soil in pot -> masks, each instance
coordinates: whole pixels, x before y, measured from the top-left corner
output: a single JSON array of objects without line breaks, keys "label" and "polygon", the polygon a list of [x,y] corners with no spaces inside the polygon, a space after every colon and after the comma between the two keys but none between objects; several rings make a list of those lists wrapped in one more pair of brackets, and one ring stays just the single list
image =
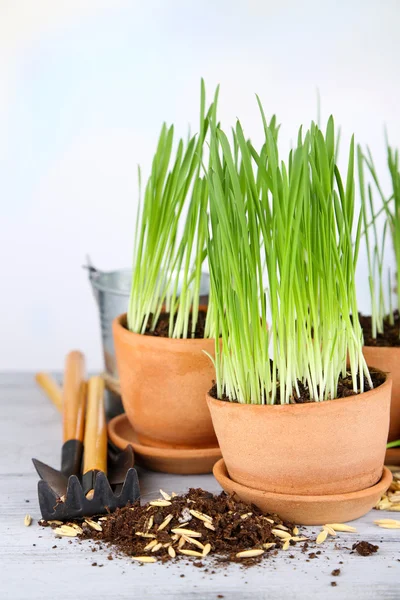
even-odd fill
[{"label": "soil in pot", "polygon": [[[161,313],[154,331],[150,331],[150,326],[148,325],[146,329],[145,335],[157,337],[168,338],[169,336],[170,313]],[[192,339],[199,339],[204,338],[206,319],[207,314],[205,310],[199,310],[197,323],[195,331],[195,334]],[[192,323],[192,315],[189,315],[189,321],[188,330],[191,331]],[[151,322],[151,319],[148,320]]]},{"label": "soil in pot", "polygon": [[358,315],[364,336],[364,346],[387,347],[400,347],[400,316],[397,310],[394,313],[394,323],[390,324],[388,316],[384,320],[384,332],[377,334],[376,338],[372,338],[372,320],[370,316]]}]

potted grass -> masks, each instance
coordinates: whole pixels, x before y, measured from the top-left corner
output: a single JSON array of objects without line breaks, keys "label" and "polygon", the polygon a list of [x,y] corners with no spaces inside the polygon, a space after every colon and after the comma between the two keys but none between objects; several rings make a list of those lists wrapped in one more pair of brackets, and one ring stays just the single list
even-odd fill
[{"label": "potted grass", "polygon": [[214,368],[203,351],[214,354],[214,342],[210,336],[213,312],[211,297],[208,307],[199,305],[201,273],[206,254],[208,186],[202,164],[203,148],[207,136],[210,108],[206,114],[204,85],[202,81],[199,133],[179,142],[173,151],[174,128],[163,126],[147,184],[137,213],[132,282],[128,313],[114,320],[113,329],[123,405],[138,442],[143,447],[157,451],[145,465],[152,468],[176,472],[208,472],[220,454],[205,398],[205,393],[214,377]]},{"label": "potted grass", "polygon": [[264,509],[304,525],[356,519],[372,507],[391,480],[391,473],[383,466],[389,419],[391,381],[385,374],[367,367],[362,351],[362,334],[357,315],[355,271],[360,240],[361,218],[355,222],[354,193],[354,141],[350,147],[347,177],[344,182],[335,163],[334,120],[329,120],[325,136],[314,124],[304,137],[300,129],[297,144],[286,163],[279,160],[275,122],[268,125],[264,116],[265,142],[259,153],[245,138],[240,123],[236,126],[232,148],[225,134],[214,125],[212,130],[211,159],[209,175],[211,236],[208,245],[211,291],[215,307],[214,327],[221,332],[222,343],[215,346],[216,384],[208,394],[207,399],[223,458],[214,466],[214,474],[225,489]]},{"label": "potted grass", "polygon": [[[396,288],[396,302],[394,310],[392,301],[393,287],[389,270],[387,299],[389,299],[388,308],[385,303],[383,266],[387,231],[390,231],[394,251],[397,277],[400,269],[400,176],[398,151],[394,151],[387,141],[387,161],[392,187],[392,192],[389,198],[385,196],[379,181],[373,159],[369,148],[366,155],[358,146],[358,161],[359,183],[364,225],[364,233],[368,259],[369,285],[371,300],[371,316],[360,316],[364,337],[364,355],[367,361],[383,370],[391,373],[393,384],[389,436],[389,448],[400,446],[400,325],[398,284]],[[374,200],[374,191],[370,181],[366,186],[364,165],[372,177],[372,183],[380,198],[382,205],[377,212]],[[400,451],[387,453],[387,462],[400,464]],[[383,231],[380,238],[377,226],[380,217],[384,218]]]}]

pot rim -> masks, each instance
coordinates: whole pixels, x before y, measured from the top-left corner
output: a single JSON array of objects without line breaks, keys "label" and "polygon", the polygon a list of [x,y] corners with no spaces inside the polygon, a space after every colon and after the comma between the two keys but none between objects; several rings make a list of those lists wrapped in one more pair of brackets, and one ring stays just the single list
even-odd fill
[{"label": "pot rim", "polygon": [[[127,319],[127,313],[123,313],[113,320],[113,327],[115,331],[119,331],[121,335],[133,339],[134,337],[139,338],[143,341],[145,340],[150,345],[156,344],[163,345],[170,345],[180,346],[187,345],[189,342],[193,345],[199,346],[210,343],[214,344],[215,342],[214,338],[175,338],[152,336],[147,336],[143,334],[133,332],[127,329],[126,325]],[[199,310],[203,310],[207,311],[207,305],[199,305]]]},{"label": "pot rim", "polygon": [[383,351],[384,352],[400,352],[400,346],[379,346],[363,345],[363,349]]},{"label": "pot rim", "polygon": [[324,406],[335,406],[340,406],[356,402],[362,402],[369,398],[376,395],[379,391],[389,387],[389,394],[392,386],[392,378],[390,373],[386,373],[374,367],[368,367],[385,375],[386,379],[382,384],[377,387],[360,394],[349,396],[345,398],[336,398],[332,400],[327,400],[320,402],[313,402],[294,404],[245,404],[236,402],[232,402],[214,398],[207,392],[206,397],[208,404],[219,404],[232,407],[232,410],[237,410],[237,407],[256,410],[279,410],[282,412],[292,412],[295,410],[317,410]]}]

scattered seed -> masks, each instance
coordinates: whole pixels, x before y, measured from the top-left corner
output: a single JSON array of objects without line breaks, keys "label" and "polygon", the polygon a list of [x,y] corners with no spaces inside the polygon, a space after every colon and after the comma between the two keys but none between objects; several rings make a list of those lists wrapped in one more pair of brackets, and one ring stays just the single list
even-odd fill
[{"label": "scattered seed", "polygon": [[108,517],[104,516],[102,517],[101,518],[100,516],[99,521],[106,521]]},{"label": "scattered seed", "polygon": [[185,542],[185,537],[182,536],[179,540],[178,545],[178,549],[184,548],[182,547],[185,545],[186,541]]},{"label": "scattered seed", "polygon": [[155,545],[151,550],[152,553],[156,552],[160,549],[161,549],[163,545],[162,543],[159,543]]},{"label": "scattered seed", "polygon": [[144,549],[142,550],[146,551],[150,550],[159,543],[158,542],[156,539],[151,541],[144,547]]},{"label": "scattered seed", "polygon": [[151,529],[153,525],[154,522],[154,518],[152,514],[149,519],[146,527],[147,531]]},{"label": "scattered seed", "polygon": [[180,548],[180,553],[185,555],[198,557],[202,557],[204,555],[200,552],[191,550],[181,549]]},{"label": "scattered seed", "polygon": [[32,517],[28,514],[26,514],[24,520],[24,524],[27,528],[28,527],[31,525],[32,521]]},{"label": "scattered seed", "polygon": [[154,563],[156,562],[156,558],[147,556],[135,556],[137,557],[132,557],[132,560],[141,562],[146,563]]},{"label": "scattered seed", "polygon": [[268,522],[272,524],[274,524],[274,520],[271,519],[267,517],[264,517],[264,519]]},{"label": "scattered seed", "polygon": [[208,543],[204,546],[202,554],[203,558],[204,557],[208,555],[210,553],[211,549],[211,545],[212,544]]},{"label": "scattered seed", "polygon": [[321,530],[316,539],[316,543],[319,544],[323,543],[326,539],[328,535],[328,530],[325,528]]},{"label": "scattered seed", "polygon": [[70,526],[64,525],[63,526],[55,528],[54,530],[55,534],[62,536],[69,537],[76,537],[78,534],[77,530]]},{"label": "scattered seed", "polygon": [[276,529],[279,529],[283,531],[289,531],[287,527],[281,524],[277,524],[279,525],[276,525]]},{"label": "scattered seed", "polygon": [[276,544],[274,543],[264,543],[263,546],[263,548],[267,550],[271,549],[271,548],[276,546]]},{"label": "scattered seed", "polygon": [[272,529],[271,531],[275,536],[285,540],[288,539],[290,539],[292,536],[287,532],[283,531],[279,529]]},{"label": "scattered seed", "polygon": [[205,527],[210,530],[215,531],[215,527],[210,523],[206,522],[204,522],[204,527]]},{"label": "scattered seed", "polygon": [[140,537],[149,538],[156,538],[156,536],[155,534],[139,532],[135,532],[135,536],[136,535]]},{"label": "scattered seed", "polygon": [[298,542],[303,541],[308,541],[309,538],[308,538],[304,536],[293,536],[291,539],[294,541]]},{"label": "scattered seed", "polygon": [[173,517],[172,513],[171,515],[170,513],[159,526],[157,531],[161,531],[162,530],[169,524]]},{"label": "scattered seed", "polygon": [[396,524],[390,523],[386,523],[388,524],[380,524],[379,527],[389,529],[400,529],[400,523]]},{"label": "scattered seed", "polygon": [[164,499],[164,500],[169,501],[171,500],[171,496],[167,493],[165,492],[161,489],[160,488],[160,493]]},{"label": "scattered seed", "polygon": [[400,522],[399,520],[389,519],[382,519],[378,520],[375,520],[374,523],[378,525],[389,524],[399,524],[400,526]]},{"label": "scattered seed", "polygon": [[169,546],[168,549],[168,553],[171,558],[175,558],[176,554],[176,553],[173,547],[171,546]]},{"label": "scattered seed", "polygon": [[171,498],[177,497],[178,494],[174,492],[171,493]]},{"label": "scattered seed", "polygon": [[293,529],[293,535],[297,536],[299,534],[299,530],[297,526],[296,525]]},{"label": "scattered seed", "polygon": [[290,541],[288,538],[284,543],[282,547],[282,550],[286,551],[289,547],[290,545]]},{"label": "scattered seed", "polygon": [[327,530],[328,534],[332,536],[336,536],[336,534],[335,530],[331,527],[327,526],[329,525],[325,525],[324,524],[323,529]]},{"label": "scattered seed", "polygon": [[85,519],[85,522],[93,529],[100,532],[101,530],[102,532],[102,528],[100,524],[90,519]]},{"label": "scattered seed", "polygon": [[50,520],[46,522],[49,524],[52,525],[63,525],[63,521],[57,520]]},{"label": "scattered seed", "polygon": [[353,533],[357,532],[357,528],[344,524],[336,523],[332,523],[334,524],[326,524],[326,527],[328,527],[332,529],[336,532],[346,532]]},{"label": "scattered seed", "polygon": [[72,523],[71,526],[79,533],[77,534],[81,534],[83,533],[83,529],[78,525],[76,523]]},{"label": "scattered seed", "polygon": [[189,511],[191,515],[200,520],[204,522],[208,522],[211,523],[213,519],[210,516],[195,510],[192,509]]},{"label": "scattered seed", "polygon": [[242,551],[236,554],[237,559],[238,558],[249,558],[259,556],[263,554],[265,550],[259,549],[252,549],[250,550]]},{"label": "scattered seed", "polygon": [[171,530],[173,534],[174,533],[180,535],[184,535],[190,537],[200,537],[203,535],[200,533],[190,529],[180,528],[175,528]]},{"label": "scattered seed", "polygon": [[170,506],[172,503],[170,501],[166,500],[156,500],[151,502],[150,501],[150,506],[154,506],[161,507]]},{"label": "scattered seed", "polygon": [[253,513],[251,512],[247,513],[246,513],[242,515],[241,514],[241,519],[246,519],[251,516],[252,516]]},{"label": "scattered seed", "polygon": [[186,536],[182,536],[186,542],[194,545],[201,549],[203,552],[204,546],[204,545],[196,539],[195,538],[191,538]]}]

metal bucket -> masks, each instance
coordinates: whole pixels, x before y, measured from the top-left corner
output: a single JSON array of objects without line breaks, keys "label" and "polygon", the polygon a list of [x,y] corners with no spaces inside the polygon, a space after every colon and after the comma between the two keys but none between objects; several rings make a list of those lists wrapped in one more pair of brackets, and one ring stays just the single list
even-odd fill
[{"label": "metal bucket", "polygon": [[[99,309],[105,373],[104,373],[107,386],[106,403],[107,416],[111,417],[121,413],[123,409],[119,391],[119,383],[112,330],[112,321],[121,314],[127,312],[131,286],[132,269],[123,269],[106,272],[97,269],[88,261],[87,267],[92,288]],[[208,304],[209,284],[209,274],[203,271],[200,286],[200,304]],[[178,287],[178,295],[180,291]]]}]

